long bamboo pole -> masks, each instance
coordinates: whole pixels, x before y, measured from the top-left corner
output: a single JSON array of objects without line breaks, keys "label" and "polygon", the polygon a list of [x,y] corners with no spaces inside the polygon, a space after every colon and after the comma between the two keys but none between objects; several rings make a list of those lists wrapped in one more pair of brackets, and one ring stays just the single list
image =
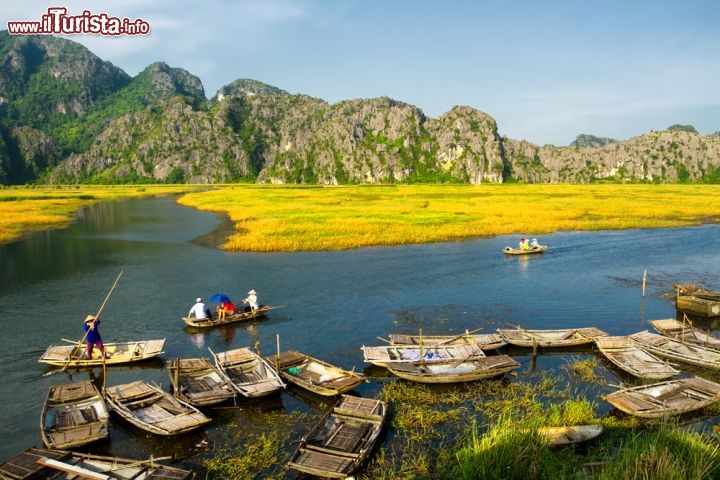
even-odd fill
[{"label": "long bamboo pole", "polygon": [[[95,316],[96,321],[98,319],[108,300],[115,288],[119,280],[123,273],[122,270],[117,277],[111,288]],[[70,351],[69,357],[66,363],[60,371],[65,371],[68,367],[72,360],[73,354],[74,351],[79,351],[89,332],[89,328],[85,333],[82,338],[78,343],[74,350]]]}]

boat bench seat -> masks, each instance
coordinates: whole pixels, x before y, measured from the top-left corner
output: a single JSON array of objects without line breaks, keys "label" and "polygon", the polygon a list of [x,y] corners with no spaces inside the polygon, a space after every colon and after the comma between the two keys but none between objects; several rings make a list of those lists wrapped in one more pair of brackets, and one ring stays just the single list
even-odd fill
[{"label": "boat bench seat", "polygon": [[369,423],[357,424],[353,424],[340,421],[334,431],[329,434],[323,445],[330,448],[347,452],[354,452],[363,439],[368,430],[372,427]]},{"label": "boat bench seat", "polygon": [[213,386],[205,379],[185,378],[181,383],[181,387],[184,391],[197,392],[204,392],[213,390]]},{"label": "boat bench seat", "polygon": [[74,426],[92,422],[97,420],[98,418],[94,409],[92,408],[86,408],[81,410],[71,410],[59,412],[56,415],[56,423],[59,428],[73,427]]}]

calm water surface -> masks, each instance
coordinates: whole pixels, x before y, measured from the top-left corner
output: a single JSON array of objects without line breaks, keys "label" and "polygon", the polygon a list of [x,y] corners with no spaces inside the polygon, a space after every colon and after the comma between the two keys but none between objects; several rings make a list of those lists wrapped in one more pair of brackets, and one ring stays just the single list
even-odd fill
[{"label": "calm water surface", "polygon": [[[0,246],[0,307],[5,351],[0,362],[0,460],[41,442],[38,429],[41,407],[49,386],[89,378],[112,385],[140,378],[167,386],[169,382],[162,358],[135,366],[110,368],[105,380],[101,369],[55,373],[36,361],[49,345],[82,338],[81,322],[87,314],[96,313],[120,271],[124,273],[103,311],[101,329],[105,342],[166,338],[165,358],[198,356],[259,343],[263,354],[274,354],[278,336],[282,349],[295,349],[347,368],[365,369],[360,346],[377,344],[391,332],[446,333],[481,328],[484,333],[514,325],[532,328],[595,326],[613,334],[627,334],[648,328],[645,319],[675,317],[674,303],[666,298],[673,283],[692,282],[720,291],[720,227],[715,225],[691,228],[580,233],[558,233],[540,238],[551,247],[545,255],[526,258],[503,256],[502,247],[517,244],[514,236],[437,244],[316,253],[226,253],[206,245],[207,235],[228,228],[223,217],[178,206],[171,196],[100,204],[82,211],[77,222],[67,229],[35,234],[19,242]],[[111,427],[111,440],[92,447],[94,452],[133,457],[173,455],[192,467],[203,442],[215,443],[223,425],[236,424],[246,431],[260,431],[272,411],[308,411],[313,406],[285,391],[279,396],[213,411],[214,426],[176,438],[157,438],[115,419]],[[187,329],[181,320],[197,297],[222,292],[239,301],[251,287],[258,291],[261,303],[287,306],[274,311],[263,321],[199,333]],[[523,366],[514,381],[529,380],[583,353],[543,354],[530,363],[526,352],[517,352]],[[378,381],[370,381],[357,391],[369,396],[377,394]],[[647,270],[646,297],[642,299],[642,277]],[[383,369],[366,369],[370,375],[383,375]],[[619,383],[608,370],[608,382]],[[601,410],[610,406],[599,401]]]}]

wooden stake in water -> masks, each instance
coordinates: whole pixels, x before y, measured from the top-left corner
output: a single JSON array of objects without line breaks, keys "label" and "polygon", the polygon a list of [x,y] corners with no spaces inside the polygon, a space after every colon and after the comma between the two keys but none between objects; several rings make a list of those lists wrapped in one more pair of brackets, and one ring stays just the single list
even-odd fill
[{"label": "wooden stake in water", "polygon": [[647,272],[645,269],[643,277],[642,290],[642,295],[643,299],[645,297],[646,281]]},{"label": "wooden stake in water", "polygon": [[644,303],[646,286],[647,270],[644,270],[642,286],[642,291],[641,312],[641,323],[644,323]]},{"label": "wooden stake in water", "polygon": [[280,351],[280,347],[279,334],[276,334],[276,345],[277,349],[276,364],[276,369],[279,373],[280,371],[279,367]]}]

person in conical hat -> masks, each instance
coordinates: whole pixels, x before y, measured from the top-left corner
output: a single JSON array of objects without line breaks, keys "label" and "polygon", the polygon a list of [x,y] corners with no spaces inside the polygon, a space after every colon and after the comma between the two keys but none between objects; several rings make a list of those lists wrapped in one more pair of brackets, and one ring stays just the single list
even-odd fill
[{"label": "person in conical hat", "polygon": [[247,297],[242,301],[245,303],[249,305],[251,309],[251,311],[254,311],[258,309],[258,302],[256,290],[252,289],[248,292],[248,297]]},{"label": "person in conical hat", "polygon": [[104,347],[99,330],[100,319],[92,315],[87,315],[83,325],[83,328],[86,333],[85,337],[86,341],[86,349],[84,357],[86,359],[92,359],[93,348],[97,347],[101,354],[105,356]]}]

